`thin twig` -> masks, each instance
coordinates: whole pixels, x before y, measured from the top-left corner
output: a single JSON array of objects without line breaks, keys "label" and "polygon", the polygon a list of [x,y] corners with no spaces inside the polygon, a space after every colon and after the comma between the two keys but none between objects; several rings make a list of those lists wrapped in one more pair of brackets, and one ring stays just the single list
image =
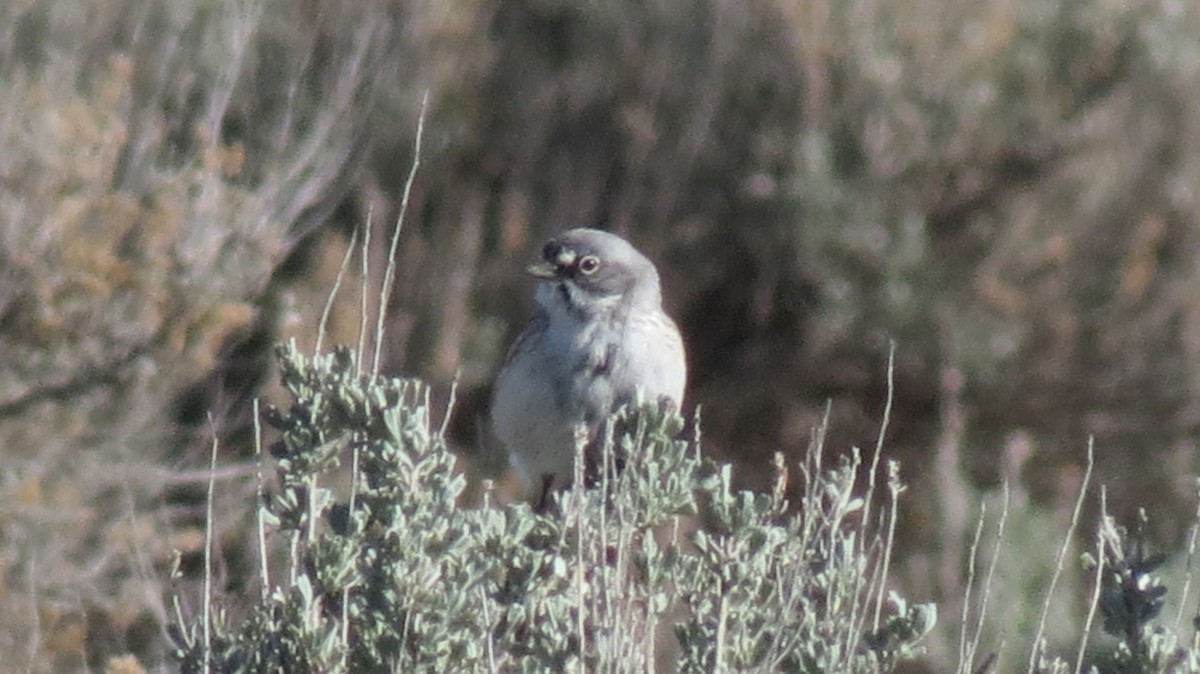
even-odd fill
[{"label": "thin twig", "polygon": [[[1077,654],[1075,670],[1076,674],[1082,671],[1088,639],[1097,610],[1102,590],[1104,572],[1106,567],[1105,540],[1103,535],[1099,535],[1097,539],[1096,562],[1094,585],[1092,596],[1082,632],[1081,640]],[[1107,518],[1107,498],[1106,489],[1102,484],[1100,493],[1101,507],[1101,523]]]},{"label": "thin twig", "polygon": [[[204,641],[202,671],[207,674],[211,671],[211,623],[212,577],[213,527],[215,490],[215,479],[210,479],[208,483],[206,511],[203,598],[203,627]],[[219,442],[213,417],[210,411],[207,415],[210,429],[213,435],[210,459],[210,472],[215,474]]]},{"label": "thin twig", "polygon": [[449,395],[443,419],[439,429],[439,436],[444,439],[447,432],[449,422],[454,407],[456,403],[457,391],[460,380],[461,371],[456,371],[455,376],[451,384]]},{"label": "thin twig", "polygon": [[369,321],[369,296],[368,291],[370,275],[369,270],[369,256],[371,239],[373,228],[372,220],[373,210],[369,209],[361,250],[360,314],[359,338],[358,336],[356,371],[361,374],[365,356],[364,351],[366,340],[367,328]]},{"label": "thin twig", "polygon": [[[859,526],[865,532],[870,525],[872,516],[872,505],[877,484],[877,474],[885,436],[890,420],[890,415],[894,400],[894,370],[895,342],[891,341],[889,348],[888,364],[886,369],[887,389],[885,405],[868,472],[867,490],[863,498],[863,508]],[[827,400],[824,418],[820,428],[812,474],[807,478],[806,493],[812,486],[811,481],[822,471],[822,458],[824,438],[831,409],[831,402]],[[863,609],[861,617],[857,616],[859,608],[857,602],[851,606],[851,619],[846,623],[851,631],[850,641],[856,642],[861,631],[861,623],[865,621],[869,610],[869,600]],[[883,598],[886,594],[886,589],[883,585],[886,569],[880,574],[876,609],[874,613],[874,629],[877,629]],[[859,539],[860,552],[866,556],[870,544],[866,535]],[[852,594],[858,594],[866,581],[861,577],[856,579]],[[858,448],[854,449],[855,476],[860,461]],[[872,586],[876,581],[873,579],[867,583]]]},{"label": "thin twig", "polygon": [[890,416],[894,401],[895,388],[894,377],[896,344],[891,340],[889,347],[888,363],[886,371],[887,383],[886,400],[868,475],[868,483],[867,496],[864,506],[864,525],[868,523],[871,509],[871,499],[875,491],[877,471],[887,430],[890,422]]},{"label": "thin twig", "polygon": [[[984,584],[983,591],[983,596],[979,609],[979,616],[976,624],[974,637],[967,653],[967,663],[974,663],[982,635],[984,621],[986,616],[999,556],[1004,544],[1004,534],[1010,507],[1010,487],[1007,481],[1003,484],[1003,502],[995,542],[995,547]],[[985,661],[984,666],[988,666],[988,661]]]},{"label": "thin twig", "polygon": [[256,514],[258,543],[260,556],[260,599],[265,605],[270,593],[269,569],[267,560],[268,554],[266,543],[266,524],[262,513],[265,507],[263,486],[265,478],[262,473],[263,450],[262,443],[262,433],[260,411],[260,400],[256,398],[252,402],[254,422],[255,453],[258,470],[256,488]]},{"label": "thin twig", "polygon": [[905,490],[899,479],[899,464],[894,461],[888,461],[889,475],[888,481],[890,500],[887,540],[884,547],[881,571],[882,576],[877,597],[873,623],[873,630],[878,630],[880,625],[883,602],[887,588],[887,579],[895,537],[898,515],[898,496]]},{"label": "thin twig", "polygon": [[958,649],[958,660],[960,668],[966,663],[971,662],[967,659],[968,649],[968,622],[970,614],[971,601],[975,580],[977,558],[982,538],[982,534],[987,514],[987,501],[981,501],[977,524],[969,550],[968,561],[968,567],[961,612],[961,624]]},{"label": "thin twig", "polygon": [[371,372],[378,375],[383,339],[384,321],[395,275],[396,257],[400,235],[408,208],[412,189],[420,162],[422,141],[430,91],[426,90],[423,96],[414,145],[414,155],[403,193],[400,209],[390,244],[387,265],[380,296],[380,305],[377,318],[374,355]]},{"label": "thin twig", "polygon": [[[322,347],[328,322],[332,307],[343,280],[357,242],[358,231],[356,227],[353,232],[334,282],[323,309],[319,324],[315,345],[313,350],[314,354],[320,354]],[[368,213],[368,224],[370,221],[370,213]]]},{"label": "thin twig", "polygon": [[1032,674],[1035,670],[1038,654],[1040,649],[1039,645],[1044,637],[1046,623],[1055,588],[1064,568],[1065,558],[1070,548],[1078,524],[1094,464],[1094,438],[1090,438],[1088,443],[1087,464],[1069,525],[1062,544],[1057,555],[1056,567],[1051,579],[1039,619],[1038,628],[1035,632],[1028,665],[1028,671]]}]

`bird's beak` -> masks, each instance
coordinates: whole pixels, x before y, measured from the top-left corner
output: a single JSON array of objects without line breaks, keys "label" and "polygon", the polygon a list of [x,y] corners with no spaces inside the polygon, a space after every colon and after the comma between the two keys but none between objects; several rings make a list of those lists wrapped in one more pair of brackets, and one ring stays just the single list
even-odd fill
[{"label": "bird's beak", "polygon": [[540,261],[527,267],[526,271],[533,276],[542,279],[554,279],[558,277],[558,270],[555,264],[544,261]]}]

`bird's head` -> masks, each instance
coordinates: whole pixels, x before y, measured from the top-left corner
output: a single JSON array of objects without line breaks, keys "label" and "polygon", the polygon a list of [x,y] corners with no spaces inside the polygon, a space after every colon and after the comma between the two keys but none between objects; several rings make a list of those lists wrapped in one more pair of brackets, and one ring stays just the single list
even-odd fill
[{"label": "bird's head", "polygon": [[563,301],[570,310],[588,314],[623,305],[628,308],[658,309],[661,304],[659,277],[653,264],[629,243],[619,236],[599,230],[581,228],[565,232],[549,240],[542,248],[540,260],[526,269],[530,274],[544,281],[554,293],[553,297],[539,290],[538,298],[540,303]]}]

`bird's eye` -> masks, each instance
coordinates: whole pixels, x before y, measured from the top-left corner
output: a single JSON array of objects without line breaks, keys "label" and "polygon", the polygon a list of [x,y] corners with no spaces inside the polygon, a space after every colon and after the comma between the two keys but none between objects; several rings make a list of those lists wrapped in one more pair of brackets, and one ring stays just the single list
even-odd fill
[{"label": "bird's eye", "polygon": [[598,257],[591,255],[587,255],[580,259],[578,266],[580,272],[586,275],[589,275],[597,271],[600,266],[600,261]]}]

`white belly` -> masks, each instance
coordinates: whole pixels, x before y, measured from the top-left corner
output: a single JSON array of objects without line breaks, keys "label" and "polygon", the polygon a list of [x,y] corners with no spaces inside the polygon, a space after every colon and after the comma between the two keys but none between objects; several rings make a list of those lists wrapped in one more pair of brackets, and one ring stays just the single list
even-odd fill
[{"label": "white belly", "polygon": [[[664,349],[655,345],[645,332],[645,324],[626,322],[621,329],[598,331],[595,326],[581,323],[560,314],[549,319],[561,322],[521,346],[496,381],[492,409],[493,426],[499,439],[507,448],[513,465],[527,488],[539,489],[546,474],[552,476],[553,487],[570,483],[574,467],[576,429],[583,428],[584,440],[591,440],[615,407],[631,400],[639,388],[647,402],[667,397],[677,405],[681,404],[686,380],[686,366],[682,347]],[[678,356],[662,358],[663,352]],[[668,336],[677,341],[677,331]],[[601,335],[616,337],[605,341]],[[661,331],[653,332],[661,340]]]}]

